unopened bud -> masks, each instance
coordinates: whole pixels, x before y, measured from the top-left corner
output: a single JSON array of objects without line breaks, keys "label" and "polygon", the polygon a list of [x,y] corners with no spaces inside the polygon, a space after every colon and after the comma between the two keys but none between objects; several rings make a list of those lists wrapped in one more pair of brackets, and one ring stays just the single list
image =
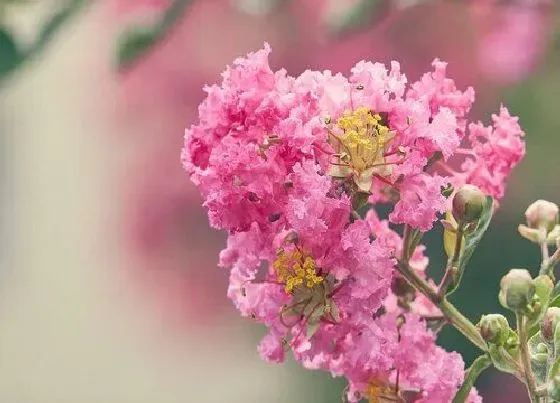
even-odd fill
[{"label": "unopened bud", "polygon": [[452,205],[453,207],[453,215],[457,221],[472,222],[479,219],[486,204],[486,198],[483,192],[477,187],[473,185],[464,185],[458,190],[453,199]]},{"label": "unopened bud", "polygon": [[497,314],[490,314],[482,316],[482,317],[478,325],[482,338],[487,342],[499,345],[504,345],[507,341],[511,330],[508,323],[507,319],[503,315]]},{"label": "unopened bud", "polygon": [[545,228],[549,232],[553,230],[558,223],[559,219],[559,207],[554,203],[544,200],[537,200],[528,207],[525,213],[528,226],[532,228]]},{"label": "unopened bud", "polygon": [[535,293],[535,285],[529,272],[524,269],[512,269],[500,280],[500,290],[499,299],[501,304],[505,307],[517,312],[518,311],[525,311],[531,302]]},{"label": "unopened bud", "polygon": [[541,333],[544,339],[549,342],[553,341],[555,331],[557,326],[560,321],[560,308],[556,307],[551,307],[547,309],[547,310],[544,316],[543,320],[541,324]]}]

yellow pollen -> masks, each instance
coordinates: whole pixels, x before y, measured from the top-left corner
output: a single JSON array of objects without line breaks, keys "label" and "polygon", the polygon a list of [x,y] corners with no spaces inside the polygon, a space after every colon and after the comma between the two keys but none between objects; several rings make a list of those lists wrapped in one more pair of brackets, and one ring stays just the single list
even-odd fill
[{"label": "yellow pollen", "polygon": [[278,283],[285,284],[285,289],[286,293],[292,293],[297,286],[304,286],[311,289],[316,285],[323,282],[323,277],[317,274],[317,268],[315,260],[310,255],[304,255],[301,251],[296,251],[292,253],[287,253],[283,250],[279,250],[276,259],[273,263],[273,267],[276,273]]},{"label": "yellow pollen", "polygon": [[369,403],[373,403],[392,402],[400,402],[402,401],[399,395],[398,391],[395,390],[394,386],[388,383],[375,378],[374,378],[368,383],[368,388],[366,392],[366,396]]},{"label": "yellow pollen", "polygon": [[345,154],[350,166],[359,173],[373,166],[384,162],[383,154],[386,146],[394,135],[382,122],[382,117],[378,114],[374,114],[370,108],[364,107],[359,107],[352,112],[347,110],[336,122],[338,127],[342,130],[342,134],[336,137],[341,152]]}]

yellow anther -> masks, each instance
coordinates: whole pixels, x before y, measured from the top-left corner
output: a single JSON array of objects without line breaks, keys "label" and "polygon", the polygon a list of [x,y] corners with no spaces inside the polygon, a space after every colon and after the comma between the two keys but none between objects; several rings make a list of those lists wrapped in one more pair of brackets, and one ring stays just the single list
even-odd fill
[{"label": "yellow anther", "polygon": [[355,173],[360,174],[367,169],[384,163],[384,157],[385,147],[394,135],[387,126],[383,125],[381,115],[373,113],[370,108],[364,107],[360,107],[352,111],[345,111],[342,117],[337,120],[337,127],[343,131],[339,134],[334,134],[333,145],[338,148],[341,153],[345,153],[348,157],[348,161],[344,161]]},{"label": "yellow anther", "polygon": [[276,273],[277,281],[285,286],[286,293],[292,293],[297,286],[304,286],[310,289],[324,280],[322,276],[317,275],[317,268],[315,260],[310,255],[305,255],[298,250],[290,254],[280,251],[272,265]]},{"label": "yellow anther", "polygon": [[392,401],[399,402],[401,401],[398,391],[394,386],[387,382],[374,378],[368,383],[368,388],[366,392],[366,396],[369,403],[380,403],[388,401]]}]

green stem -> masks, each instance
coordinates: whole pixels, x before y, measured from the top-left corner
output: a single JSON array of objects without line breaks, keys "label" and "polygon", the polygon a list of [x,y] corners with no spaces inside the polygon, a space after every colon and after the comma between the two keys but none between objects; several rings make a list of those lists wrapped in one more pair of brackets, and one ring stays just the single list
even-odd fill
[{"label": "green stem", "polygon": [[540,399],[537,390],[536,380],[532,371],[529,352],[528,349],[528,336],[527,321],[525,316],[519,313],[516,313],[517,327],[517,331],[519,336],[521,365],[522,365],[526,384],[528,391],[528,393],[532,403],[539,403]]},{"label": "green stem", "polygon": [[471,342],[482,350],[486,352],[488,348],[486,342],[484,341],[477,328],[446,299],[441,297],[428,283],[418,276],[414,270],[407,263],[400,261],[397,266],[399,271],[408,282],[416,289],[423,294],[440,309],[446,320],[450,323],[466,337]]},{"label": "green stem", "polygon": [[[556,248],[558,249],[549,258],[547,253],[546,256],[543,250],[543,259],[540,270],[540,275],[548,275],[554,282],[555,280],[554,273],[554,269],[556,265],[560,262],[560,248]],[[543,248],[541,244],[541,251]]]},{"label": "green stem", "polygon": [[464,403],[467,399],[472,388],[475,382],[482,372],[490,366],[492,362],[488,355],[484,354],[475,359],[475,360],[466,372],[465,374],[465,378],[461,387],[454,398],[452,403]]}]

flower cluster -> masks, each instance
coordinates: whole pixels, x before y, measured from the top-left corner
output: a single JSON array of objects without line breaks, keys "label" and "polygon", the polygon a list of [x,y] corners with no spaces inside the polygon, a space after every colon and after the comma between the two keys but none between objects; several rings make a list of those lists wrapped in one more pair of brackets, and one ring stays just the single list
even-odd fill
[{"label": "flower cluster", "polygon": [[[349,379],[349,400],[366,398],[373,402],[389,398],[423,402],[450,402],[463,379],[463,362],[458,354],[448,353],[435,344],[435,332],[427,326],[441,315],[437,308],[415,292],[394,268],[403,250],[403,240],[388,224],[406,224],[409,228],[426,232],[449,207],[451,187],[471,182],[498,199],[503,195],[505,178],[524,153],[523,132],[504,107],[491,128],[468,124],[466,116],[474,99],[474,90],[459,91],[446,75],[446,64],[436,59],[433,71],[410,85],[395,61],[388,68],[378,63],[360,62],[353,68],[349,78],[329,72],[306,71],[298,77],[290,77],[285,70],[272,71],[268,63],[269,45],[263,49],[236,61],[222,74],[223,84],[206,87],[207,99],[199,106],[199,122],[187,130],[182,158],[184,167],[204,197],[212,227],[228,231],[227,247],[220,255],[220,265],[231,269],[228,295],[242,314],[265,324],[270,330],[258,348],[262,357],[280,363],[289,349],[306,368],[321,369]],[[387,221],[378,219],[371,209],[365,220],[359,216],[368,201],[374,207],[379,203],[395,203]],[[422,278],[428,262],[419,245],[409,261]],[[473,393],[471,401],[480,400]]]}]

